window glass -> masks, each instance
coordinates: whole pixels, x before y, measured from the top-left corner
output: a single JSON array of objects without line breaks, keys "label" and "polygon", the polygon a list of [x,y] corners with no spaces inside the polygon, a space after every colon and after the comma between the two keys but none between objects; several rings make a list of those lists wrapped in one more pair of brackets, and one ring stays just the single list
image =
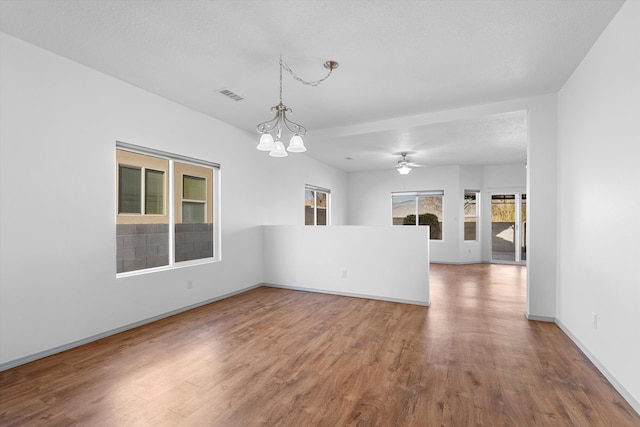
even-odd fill
[{"label": "window glass", "polygon": [[416,225],[416,196],[392,196],[393,225]]},{"label": "window glass", "polygon": [[315,225],[315,193],[313,190],[305,189],[305,225]]},{"label": "window glass", "polygon": [[305,186],[305,225],[320,225],[324,226],[329,224],[329,216],[330,190],[322,189],[312,186]]},{"label": "window glass", "polygon": [[392,224],[397,225],[420,226],[426,225],[430,227],[430,240],[442,240],[442,220],[443,216],[442,211],[443,191],[426,191],[424,192],[412,192],[392,193]]},{"label": "window glass", "polygon": [[214,179],[218,166],[212,163],[188,158],[188,163],[181,161],[185,157],[117,142],[116,157],[116,273],[124,273],[160,267],[171,267],[179,263],[214,258],[219,242],[215,240],[214,207]]},{"label": "window glass", "polygon": [[124,273],[169,265],[169,218],[166,212],[166,180],[169,169],[169,161],[155,156],[117,149],[116,154],[117,172],[116,257],[116,273]]},{"label": "window glass", "polygon": [[182,202],[182,222],[191,224],[196,223],[205,223],[205,203],[189,202]]},{"label": "window glass", "polygon": [[472,190],[465,190],[464,195],[464,241],[473,241],[477,240],[477,222],[478,212],[477,203],[479,196],[479,192]]},{"label": "window glass", "polygon": [[176,176],[176,184],[174,188],[176,200],[174,204],[176,213],[175,224],[175,239],[174,250],[176,263],[213,257],[214,253],[213,226],[213,196],[212,191],[214,178],[213,169],[195,164],[186,163],[175,161],[174,166],[174,172]]},{"label": "window glass", "polygon": [[476,218],[464,218],[464,241],[473,241],[477,240],[477,222]]},{"label": "window glass", "polygon": [[430,238],[433,240],[442,240],[442,196],[418,196],[417,202],[418,204],[418,225],[426,225],[430,226]]},{"label": "window glass", "polygon": [[316,225],[327,225],[327,194],[322,192],[316,191],[316,200],[317,204],[316,209]]},{"label": "window glass", "polygon": [[141,169],[122,165],[119,165],[119,179],[118,204],[120,213],[141,214]]}]

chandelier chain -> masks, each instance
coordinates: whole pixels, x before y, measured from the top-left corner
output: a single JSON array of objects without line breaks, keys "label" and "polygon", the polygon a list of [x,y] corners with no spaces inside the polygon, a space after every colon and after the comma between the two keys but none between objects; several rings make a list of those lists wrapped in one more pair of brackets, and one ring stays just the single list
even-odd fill
[{"label": "chandelier chain", "polygon": [[284,62],[283,63],[282,58],[280,61],[281,69],[283,68],[290,73],[290,74],[295,80],[300,82],[305,85],[314,86],[314,87],[319,85],[320,83],[329,78],[332,73],[333,69],[333,67],[329,68],[329,70],[328,74],[324,77],[318,80],[309,82],[303,79],[296,75],[290,67]]},{"label": "chandelier chain", "polygon": [[280,85],[280,91],[279,95],[280,99],[280,104],[282,104],[282,67],[283,62],[282,59],[282,55],[280,58],[280,67],[279,71]]}]

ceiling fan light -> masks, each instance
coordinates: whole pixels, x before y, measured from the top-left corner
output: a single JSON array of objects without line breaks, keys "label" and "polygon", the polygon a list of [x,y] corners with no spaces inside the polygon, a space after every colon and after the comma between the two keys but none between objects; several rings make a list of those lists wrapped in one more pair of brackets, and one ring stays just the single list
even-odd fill
[{"label": "ceiling fan light", "polygon": [[402,175],[406,175],[413,169],[406,164],[401,164],[403,165],[399,165],[397,169],[400,174]]},{"label": "ceiling fan light", "polygon": [[273,138],[269,133],[264,133],[260,138],[259,144],[256,148],[261,151],[273,151],[275,148],[275,144]]},{"label": "ceiling fan light", "polygon": [[268,154],[273,157],[285,157],[289,156],[285,149],[284,145],[280,140],[276,140],[274,144],[275,145],[274,149]]},{"label": "ceiling fan light", "polygon": [[291,139],[288,146],[287,151],[294,153],[301,153],[306,151],[307,150],[304,144],[303,140],[301,136],[296,134]]}]

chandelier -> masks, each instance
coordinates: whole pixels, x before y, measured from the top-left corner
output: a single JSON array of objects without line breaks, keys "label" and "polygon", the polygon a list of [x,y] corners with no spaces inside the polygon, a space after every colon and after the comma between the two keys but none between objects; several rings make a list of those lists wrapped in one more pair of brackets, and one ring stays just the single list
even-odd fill
[{"label": "chandelier", "polygon": [[[328,61],[324,63],[324,67],[329,70],[328,74],[323,78],[312,82],[308,82],[296,76],[288,65],[284,63],[281,55],[279,63],[279,79],[280,85],[279,100],[279,104],[271,108],[271,111],[275,111],[275,115],[273,119],[256,125],[258,133],[262,134],[257,149],[261,151],[268,151],[270,156],[275,157],[284,157],[289,156],[287,152],[300,153],[306,151],[302,137],[306,135],[307,129],[303,126],[292,121],[286,114],[293,115],[292,109],[284,105],[282,101],[282,79],[283,69],[289,72],[294,79],[306,85],[312,86],[316,86],[329,77],[334,69],[338,67],[338,63],[334,61]],[[286,150],[281,139],[283,128],[286,128],[293,135]]]}]

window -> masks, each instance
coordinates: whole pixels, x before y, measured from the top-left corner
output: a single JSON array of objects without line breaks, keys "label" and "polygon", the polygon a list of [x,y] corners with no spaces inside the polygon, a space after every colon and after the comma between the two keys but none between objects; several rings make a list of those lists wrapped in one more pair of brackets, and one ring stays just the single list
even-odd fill
[{"label": "window", "polygon": [[305,225],[329,225],[329,210],[330,190],[308,185],[305,188]]},{"label": "window", "polygon": [[213,207],[212,198],[213,168],[194,164],[174,161],[175,223],[175,262],[181,262],[204,258],[213,257]]},{"label": "window", "polygon": [[477,231],[478,215],[479,211],[477,207],[479,198],[479,190],[464,190],[464,241],[477,241]]},{"label": "window", "polygon": [[211,261],[218,252],[214,222],[214,197],[218,192],[213,190],[219,168],[217,164],[118,142],[116,150],[116,239],[117,274],[156,268],[170,268],[177,263]]},{"label": "window", "polygon": [[392,225],[408,225],[417,226],[426,225],[430,226],[430,240],[442,240],[442,204],[444,192],[440,190],[438,191],[402,192],[392,193]]}]

